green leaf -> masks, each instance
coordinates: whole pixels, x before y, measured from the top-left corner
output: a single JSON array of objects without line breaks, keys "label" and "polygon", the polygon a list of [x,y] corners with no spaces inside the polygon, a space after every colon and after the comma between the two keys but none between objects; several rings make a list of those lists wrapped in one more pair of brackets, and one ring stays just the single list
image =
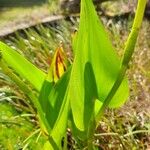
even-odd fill
[{"label": "green leaf", "polygon": [[55,142],[53,145],[52,142],[53,142],[51,138],[51,144],[48,140],[45,144],[44,143],[43,150],[59,150],[59,149],[56,144],[55,146]]},{"label": "green leaf", "polygon": [[[53,57],[52,62],[49,69],[47,76],[44,82],[43,83],[40,93],[39,97],[39,101],[45,114],[48,121],[52,129],[54,123],[57,118],[52,116],[59,115],[58,114],[60,110],[58,109],[61,108],[62,103],[63,99],[61,100],[59,100],[61,98],[63,98],[63,94],[65,95],[65,92],[60,89],[58,89],[61,96],[58,100],[56,100],[55,98],[55,94],[49,98],[51,91],[53,87],[56,83],[59,80],[66,70],[68,65],[68,63],[63,47],[61,43],[57,48]],[[61,80],[61,82],[62,88],[67,87],[68,81],[66,85],[66,83],[65,80]],[[55,107],[56,104],[57,110],[53,107]],[[55,90],[57,90],[57,85],[56,88]],[[52,92],[54,91],[55,93],[54,89]],[[51,115],[52,117],[50,118]],[[62,83],[63,81],[63,85]],[[64,93],[62,93],[63,91]]]},{"label": "green leaf", "polygon": [[[91,0],[81,0],[81,7],[80,24],[78,33],[75,42],[74,40],[74,45],[75,57],[72,68],[68,92],[70,100],[71,106],[74,122],[76,126],[79,130],[84,131],[88,125],[91,116],[86,108],[92,108],[91,103],[88,97],[93,101],[93,99],[98,99],[102,102],[104,101],[112,87],[116,79],[120,69],[121,62],[115,52],[111,42],[110,41],[104,28],[97,15],[94,7]],[[112,107],[118,107],[122,105],[126,100],[128,96],[128,87],[127,80],[124,80],[116,94],[112,100],[109,106]],[[87,63],[88,65],[88,71],[86,72]],[[86,92],[88,92],[88,96],[86,96]]]},{"label": "green leaf", "polygon": [[18,74],[23,78],[27,80],[33,85],[36,90],[40,91],[41,87],[46,75],[45,74],[44,72],[43,72],[35,66],[22,56],[15,50],[8,46],[2,42],[0,42],[0,50],[2,54],[2,59],[4,59],[8,66],[14,69],[14,71]]},{"label": "green leaf", "polygon": [[43,83],[42,88],[40,92],[39,101],[42,107],[43,111],[51,129],[51,132],[47,133],[49,134],[49,139],[50,143],[46,144],[45,147],[53,147],[53,149],[59,149],[61,146],[61,142],[63,137],[66,130],[68,118],[69,105],[69,101],[65,98],[67,95],[66,93],[69,79],[70,75],[70,72],[71,68],[68,69],[66,73],[65,71],[67,66],[67,62],[62,46],[60,45],[56,50],[55,54],[54,54],[52,62],[48,72],[48,74],[44,82]]},{"label": "green leaf", "polygon": [[43,82],[43,83],[39,96],[39,101],[41,105],[44,112],[46,111],[46,108],[50,109],[50,105],[48,103],[49,99],[49,95],[53,86],[54,86],[54,82],[50,82],[46,80]]},{"label": "green leaf", "polygon": [[51,106],[50,112],[47,116],[50,118],[46,118],[50,120],[50,124],[52,128],[52,133],[51,131],[50,136],[54,143],[59,147],[60,147],[62,138],[63,137],[66,130],[68,118],[69,108],[70,108],[69,102],[70,104],[69,99],[65,98],[67,97],[67,89],[70,76],[70,72],[71,68],[70,67],[67,71],[54,86],[51,91],[50,95],[49,96],[49,102]]}]

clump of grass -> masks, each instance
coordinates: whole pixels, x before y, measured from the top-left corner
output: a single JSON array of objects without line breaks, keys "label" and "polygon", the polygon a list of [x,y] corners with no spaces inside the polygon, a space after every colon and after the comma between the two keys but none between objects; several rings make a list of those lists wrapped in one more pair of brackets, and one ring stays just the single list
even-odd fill
[{"label": "clump of grass", "polygon": [[70,50],[71,41],[68,40],[71,38],[71,33],[67,30],[73,30],[70,24],[64,21],[56,22],[58,23],[53,23],[49,25],[48,24],[44,26],[43,25],[39,25],[34,28],[30,28],[22,31],[20,32],[16,32],[15,36],[9,36],[9,38],[5,40],[8,44],[16,49],[17,49],[21,50],[19,52],[24,55],[28,58],[28,60],[32,61],[32,63],[36,65],[42,69],[46,71],[49,66],[49,65],[51,62],[51,58],[54,52],[54,51],[59,44],[61,42],[62,42],[65,48],[67,54],[68,52],[69,54]]}]

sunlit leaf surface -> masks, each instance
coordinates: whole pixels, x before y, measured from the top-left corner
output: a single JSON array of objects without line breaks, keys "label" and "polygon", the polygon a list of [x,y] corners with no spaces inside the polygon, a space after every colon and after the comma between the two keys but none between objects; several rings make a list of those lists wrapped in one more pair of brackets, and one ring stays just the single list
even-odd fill
[{"label": "sunlit leaf surface", "polygon": [[[74,45],[75,57],[72,68],[71,75],[68,92],[70,100],[74,123],[75,123],[76,127],[82,131],[84,131],[89,122],[93,112],[94,112],[93,103],[94,99],[98,99],[103,102],[108,94],[116,79],[120,68],[120,62],[118,56],[117,56],[104,28],[97,15],[94,7],[91,0],[81,0],[81,7],[80,24],[78,33],[75,42],[74,40]],[[110,107],[118,107],[124,103],[128,96],[128,88],[127,81],[124,80],[116,94],[110,103]]]},{"label": "sunlit leaf surface", "polygon": [[2,54],[2,57],[5,61],[9,67],[13,68],[15,72],[21,76],[23,78],[29,81],[34,87],[36,89],[37,89],[39,92],[42,86],[42,84],[46,76],[44,72],[43,72],[31,63],[16,51],[10,47],[5,44],[1,42],[0,43],[0,50]]}]

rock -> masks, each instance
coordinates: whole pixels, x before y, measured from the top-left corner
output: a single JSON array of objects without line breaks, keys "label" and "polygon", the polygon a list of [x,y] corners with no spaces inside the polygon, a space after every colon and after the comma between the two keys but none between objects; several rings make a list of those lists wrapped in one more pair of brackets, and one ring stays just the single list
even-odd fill
[{"label": "rock", "polygon": [[80,5],[80,0],[62,0],[60,3],[60,7],[63,13],[68,13],[66,14],[73,13],[78,13],[80,10],[79,3]]},{"label": "rock", "polygon": [[[129,1],[121,0],[94,0],[94,4],[95,4],[97,9],[103,12],[106,16],[113,17],[117,15],[117,16],[127,14],[134,13],[136,8],[137,0],[127,0]],[[80,11],[80,0],[61,0],[60,5],[62,12],[62,13],[66,14],[70,14],[79,13]],[[150,18],[150,0],[148,0],[148,1],[145,12],[145,16]]]},{"label": "rock", "polygon": [[[69,13],[67,14],[72,13],[79,13],[80,11],[80,0],[61,0],[60,3],[61,11],[62,9],[63,13]],[[103,2],[107,1],[109,0],[93,0],[95,5],[97,5]],[[115,0],[111,0],[113,1]]]}]

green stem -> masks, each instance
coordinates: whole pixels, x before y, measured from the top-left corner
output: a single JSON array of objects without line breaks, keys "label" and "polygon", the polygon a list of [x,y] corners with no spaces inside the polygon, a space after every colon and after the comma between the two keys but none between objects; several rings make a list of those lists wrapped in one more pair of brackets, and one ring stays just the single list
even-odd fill
[{"label": "green stem", "polygon": [[127,42],[125,48],[125,52],[122,61],[121,69],[120,70],[117,78],[111,90],[105,100],[101,108],[96,117],[96,123],[98,124],[99,121],[105,110],[108,106],[111,100],[115,94],[123,80],[125,75],[128,68],[129,61],[131,60],[132,55],[134,51],[135,46],[137,39],[140,27],[142,23],[144,12],[147,0],[139,0],[138,3],[137,9],[134,21],[131,32],[127,40]]},{"label": "green stem", "polygon": [[95,148],[93,141],[94,141],[94,135],[96,124],[94,117],[93,116],[90,122],[90,125],[87,132],[87,144],[88,150],[94,150]]},{"label": "green stem", "polygon": [[149,134],[150,132],[149,130],[136,130],[138,131],[134,131],[130,133],[128,133],[124,135],[123,136],[123,137],[132,136],[135,134],[144,133],[145,133]]},{"label": "green stem", "polygon": [[17,75],[15,75],[11,69],[9,69],[5,62],[4,62],[2,58],[0,58],[0,66],[4,73],[10,77],[20,88],[25,94],[29,97],[36,108],[38,113],[39,119],[41,119],[43,122],[49,134],[51,130],[46,119],[40,104],[39,103],[38,98],[34,95],[32,91]]}]

